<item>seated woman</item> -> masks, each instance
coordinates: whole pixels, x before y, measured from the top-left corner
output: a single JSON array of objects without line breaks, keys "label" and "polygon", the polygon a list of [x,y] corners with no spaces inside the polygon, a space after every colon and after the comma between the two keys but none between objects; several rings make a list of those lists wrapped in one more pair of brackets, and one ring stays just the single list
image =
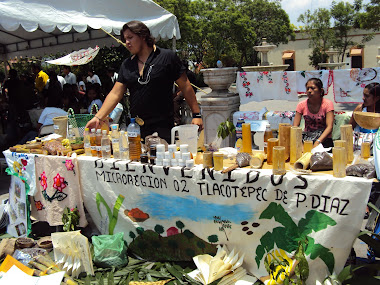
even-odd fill
[{"label": "seated woman", "polygon": [[[88,113],[91,114],[92,108],[95,106],[93,105],[97,105],[98,109],[100,109],[103,103],[101,99],[103,95],[102,96],[100,85],[95,83],[96,84],[92,84],[87,87],[87,96],[88,100],[90,103],[88,107]],[[95,114],[97,111],[98,110],[95,110]]]},{"label": "seated woman", "polygon": [[303,115],[305,122],[305,132],[312,132],[316,134],[314,141],[313,147],[315,147],[322,143],[325,148],[333,146],[332,135],[334,116],[334,109],[333,102],[325,98],[323,98],[324,94],[323,84],[321,80],[317,78],[310,78],[306,84],[306,91],[308,98],[297,105],[295,119],[294,117],[293,126],[299,126]]},{"label": "seated woman", "polygon": [[[354,111],[371,112],[380,113],[380,87],[379,83],[371,83],[367,85],[366,85],[363,91],[363,103],[358,105],[354,110]],[[352,116],[349,123],[351,124],[355,131],[365,133],[373,133],[377,131],[377,129],[375,130],[370,130],[360,127],[356,122],[353,115]]]}]

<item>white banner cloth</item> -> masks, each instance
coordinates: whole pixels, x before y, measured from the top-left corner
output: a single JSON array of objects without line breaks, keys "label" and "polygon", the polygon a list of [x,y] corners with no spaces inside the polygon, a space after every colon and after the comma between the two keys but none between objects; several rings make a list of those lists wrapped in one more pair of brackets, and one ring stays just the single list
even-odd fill
[{"label": "white banner cloth", "polygon": [[6,159],[8,166],[12,171],[17,173],[21,176],[25,178],[30,188],[28,195],[33,196],[36,192],[36,188],[35,165],[35,159],[36,155],[27,153],[18,153],[7,150],[3,152],[4,156]]},{"label": "white banner cloth", "polygon": [[300,93],[306,93],[306,85],[307,81],[311,78],[317,78],[321,80],[323,85],[326,96],[328,94],[328,90],[330,86],[332,83],[332,71],[326,70],[316,70],[314,71],[298,71],[296,72],[297,76],[296,75],[297,85],[297,92]]},{"label": "white banner cloth", "polygon": [[298,101],[296,78],[296,72],[289,72],[285,71],[277,72],[238,72],[236,82],[237,89],[240,97],[241,104],[245,104],[254,101],[260,102],[264,100],[277,100]]},{"label": "white banner cloth", "polygon": [[[354,177],[335,178],[331,175],[321,175],[297,176],[289,172],[283,176],[273,176],[271,170],[237,169],[228,174],[203,169],[199,166],[189,170],[173,167],[150,166],[111,159],[105,160],[88,157],[78,157],[80,181],[86,207],[96,225],[102,233],[125,232],[124,237],[132,250],[137,250],[139,255],[151,255],[152,260],[162,248],[166,254],[194,254],[197,247],[203,250],[220,243],[245,253],[244,267],[257,277],[268,276],[264,263],[264,258],[277,249],[291,257],[300,240],[308,239],[308,247],[306,253],[310,269],[310,276],[306,284],[315,284],[317,279],[321,283],[328,274],[340,272],[343,267],[361,227],[365,210],[371,187],[372,180]],[[181,248],[182,241],[189,247],[193,244],[194,248]]]},{"label": "white banner cloth", "polygon": [[334,92],[334,99],[336,103],[358,103],[358,104],[363,102],[363,90],[368,83],[376,82],[380,83],[380,79],[379,75],[380,69],[379,67],[375,68],[352,69],[346,70],[333,70]]},{"label": "white banner cloth", "polygon": [[46,61],[47,63],[57,65],[68,65],[66,66],[82,65],[86,64],[94,59],[98,53],[100,49],[97,45],[93,50],[90,46],[88,49],[82,49],[78,51],[75,51],[63,57],[53,60]]}]

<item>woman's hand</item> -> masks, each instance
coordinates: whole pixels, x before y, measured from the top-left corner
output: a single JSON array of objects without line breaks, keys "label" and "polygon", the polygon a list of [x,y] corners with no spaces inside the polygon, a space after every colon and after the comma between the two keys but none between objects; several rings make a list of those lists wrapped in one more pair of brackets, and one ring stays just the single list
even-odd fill
[{"label": "woman's hand", "polygon": [[321,144],[319,140],[316,140],[313,145],[313,148],[317,147],[320,143]]},{"label": "woman's hand", "polygon": [[96,129],[100,128],[101,124],[102,121],[97,117],[92,118],[86,125],[85,128],[89,128],[89,130],[90,130],[94,128]]}]

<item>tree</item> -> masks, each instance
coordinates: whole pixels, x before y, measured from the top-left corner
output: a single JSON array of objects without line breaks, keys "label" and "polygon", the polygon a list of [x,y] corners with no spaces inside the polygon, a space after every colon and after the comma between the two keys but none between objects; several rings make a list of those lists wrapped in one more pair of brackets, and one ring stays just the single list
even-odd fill
[{"label": "tree", "polygon": [[208,241],[211,243],[215,243],[219,241],[218,236],[216,235],[212,235],[208,236]]},{"label": "tree", "polygon": [[158,234],[160,239],[161,239],[161,234],[164,233],[164,227],[162,225],[158,225],[158,223],[154,228],[155,232]]},{"label": "tree", "polygon": [[144,228],[140,227],[137,227],[136,230],[137,232],[141,237],[143,239]]},{"label": "tree", "polygon": [[186,226],[182,223],[184,222],[178,221],[176,221],[176,225],[180,230],[181,234],[182,233],[182,229]]},{"label": "tree", "polygon": [[311,55],[309,55],[310,64],[317,69],[319,69],[318,63],[322,63],[326,61],[328,57],[326,51],[332,43],[333,33],[330,22],[331,14],[329,10],[324,8],[319,8],[312,13],[309,9],[303,14],[299,15],[298,21],[304,23],[300,31],[304,33],[310,38],[309,45],[313,50]]},{"label": "tree", "polygon": [[132,231],[129,232],[129,237],[133,239],[133,241],[136,237],[135,233]]},{"label": "tree", "polygon": [[342,1],[337,3],[333,0],[331,8],[331,14],[334,21],[334,35],[332,43],[335,48],[339,50],[341,57],[341,61],[344,61],[345,51],[351,46],[363,46],[364,43],[367,42],[373,38],[373,35],[365,36],[362,38],[361,42],[355,42],[350,34],[354,30],[360,26],[358,25],[360,14],[359,12],[360,6],[353,5],[347,2]]},{"label": "tree", "polygon": [[[364,7],[363,7],[365,11],[360,14],[358,18],[358,25],[363,29],[378,31],[380,30],[380,0],[371,0],[370,3],[364,5]],[[363,3],[362,2],[361,0],[357,0],[354,4],[359,6]]]}]

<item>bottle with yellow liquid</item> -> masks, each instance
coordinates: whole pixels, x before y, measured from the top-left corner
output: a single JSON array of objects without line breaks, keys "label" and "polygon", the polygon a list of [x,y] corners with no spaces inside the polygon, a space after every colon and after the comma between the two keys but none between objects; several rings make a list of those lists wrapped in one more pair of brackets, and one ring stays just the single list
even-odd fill
[{"label": "bottle with yellow liquid", "polygon": [[140,126],[135,122],[135,118],[131,118],[131,121],[127,128],[129,147],[129,159],[131,160],[135,160],[139,161],[140,160],[141,152],[141,137]]},{"label": "bottle with yellow liquid", "polygon": [[266,128],[264,135],[264,153],[267,154],[268,139],[271,138],[273,138],[273,133],[271,129],[270,124],[268,124],[267,123]]},{"label": "bottle with yellow liquid", "polygon": [[242,150],[243,143],[242,140],[242,124],[245,122],[243,118],[239,118],[237,122],[235,130],[236,130],[236,140],[235,147],[237,150],[237,152],[241,152]]}]

